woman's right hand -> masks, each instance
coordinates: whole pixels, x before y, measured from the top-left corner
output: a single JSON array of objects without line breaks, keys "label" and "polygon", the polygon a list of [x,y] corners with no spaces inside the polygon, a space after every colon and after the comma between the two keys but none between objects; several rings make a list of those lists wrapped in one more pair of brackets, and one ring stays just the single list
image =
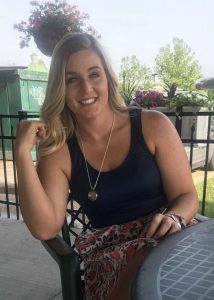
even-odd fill
[{"label": "woman's right hand", "polygon": [[16,136],[16,150],[31,151],[38,141],[46,138],[47,136],[46,131],[46,127],[44,123],[40,121],[33,121],[21,120],[18,125],[17,127]]}]

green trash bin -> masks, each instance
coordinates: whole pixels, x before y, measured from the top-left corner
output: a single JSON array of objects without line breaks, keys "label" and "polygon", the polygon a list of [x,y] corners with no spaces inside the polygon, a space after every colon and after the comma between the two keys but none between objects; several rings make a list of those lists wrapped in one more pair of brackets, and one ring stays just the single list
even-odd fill
[{"label": "green trash bin", "polygon": [[[13,67],[0,67],[0,109],[1,121],[2,125],[0,131],[1,136],[11,136],[11,134],[15,135],[16,125],[19,120],[16,118],[3,117],[3,115],[18,115],[18,111],[23,110],[29,113],[40,113],[40,108],[44,100],[47,85],[48,73],[44,72],[40,72],[30,71],[26,69],[26,67]],[[12,144],[11,140],[7,139],[3,139],[4,147],[6,154],[6,159],[12,159]],[[2,154],[2,141],[0,147],[0,151]],[[33,156],[35,157],[35,153]]]}]

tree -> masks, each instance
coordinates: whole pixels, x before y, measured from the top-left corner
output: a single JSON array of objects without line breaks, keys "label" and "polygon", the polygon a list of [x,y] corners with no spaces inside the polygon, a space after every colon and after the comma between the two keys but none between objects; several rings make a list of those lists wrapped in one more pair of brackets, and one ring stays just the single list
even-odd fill
[{"label": "tree", "polygon": [[139,61],[136,56],[129,57],[127,56],[128,57],[123,57],[121,61],[121,68],[119,73],[120,87],[121,93],[124,98],[126,103],[129,104],[134,94],[137,90],[141,90],[144,88],[149,88],[151,85],[152,77],[150,69],[145,66],[146,65],[141,65]]},{"label": "tree", "polygon": [[155,59],[156,64],[155,69],[158,76],[164,84],[164,87],[167,92],[169,98],[174,98],[177,88],[186,89],[191,91],[195,88],[195,84],[196,80],[202,76],[201,69],[197,60],[195,59],[194,54],[189,46],[185,44],[182,39],[174,38],[173,41],[173,49],[168,45],[160,49],[159,53]]}]

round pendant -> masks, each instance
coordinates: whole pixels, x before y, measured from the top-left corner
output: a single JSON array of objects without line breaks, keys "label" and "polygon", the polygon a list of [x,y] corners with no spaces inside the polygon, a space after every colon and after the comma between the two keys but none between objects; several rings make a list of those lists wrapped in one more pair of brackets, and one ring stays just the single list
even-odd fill
[{"label": "round pendant", "polygon": [[98,195],[95,190],[90,190],[88,193],[88,199],[91,201],[95,201],[97,199]]}]

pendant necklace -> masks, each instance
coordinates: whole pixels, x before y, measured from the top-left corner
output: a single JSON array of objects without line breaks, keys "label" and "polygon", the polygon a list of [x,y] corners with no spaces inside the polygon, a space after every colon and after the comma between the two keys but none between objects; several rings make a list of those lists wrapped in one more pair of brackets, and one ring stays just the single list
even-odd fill
[{"label": "pendant necklace", "polygon": [[106,156],[109,146],[113,130],[115,121],[115,113],[113,113],[113,119],[111,128],[107,144],[102,161],[97,177],[95,183],[93,187],[91,181],[91,180],[88,167],[88,162],[87,164],[86,158],[84,146],[82,138],[79,131],[78,132],[80,139],[80,141],[84,158],[85,162],[86,169],[89,183],[90,187],[90,189],[88,193],[88,198],[90,201],[94,201],[97,199],[98,195],[95,189],[96,189],[98,182],[103,166]]}]

